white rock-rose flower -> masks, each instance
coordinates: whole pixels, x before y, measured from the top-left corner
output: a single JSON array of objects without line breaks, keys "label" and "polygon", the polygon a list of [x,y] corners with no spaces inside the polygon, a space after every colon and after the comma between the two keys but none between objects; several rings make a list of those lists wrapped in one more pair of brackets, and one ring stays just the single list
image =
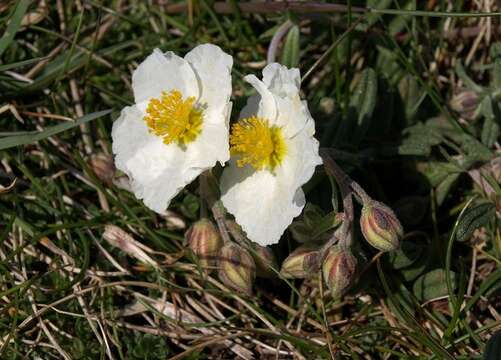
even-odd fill
[{"label": "white rock-rose flower", "polygon": [[223,165],[229,158],[229,117],[231,110],[231,70],[233,62],[232,58],[215,45],[206,44],[195,47],[183,59],[172,52],[162,53],[158,48],[140,64],[131,77],[135,101],[135,105],[124,108],[119,118],[113,124],[112,135],[116,166],[129,176],[132,190],[138,199],[142,199],[147,206],[158,213],[163,213],[174,196],[178,194],[182,188],[195,179],[201,172],[214,166],[218,161]]},{"label": "white rock-rose flower", "polygon": [[242,111],[239,121],[233,125],[230,137],[230,151],[232,156],[228,166],[224,169],[221,180],[221,200],[227,209],[235,218],[250,239],[264,246],[278,242],[282,234],[296,216],[300,214],[305,204],[305,198],[301,187],[312,177],[316,166],[322,162],[318,154],[319,144],[314,137],[314,122],[308,110],[306,102],[301,100],[299,95],[300,85],[299,69],[290,69],[275,63],[264,67],[262,81],[253,75],[246,76],[245,80],[253,85],[259,94],[251,97]]}]

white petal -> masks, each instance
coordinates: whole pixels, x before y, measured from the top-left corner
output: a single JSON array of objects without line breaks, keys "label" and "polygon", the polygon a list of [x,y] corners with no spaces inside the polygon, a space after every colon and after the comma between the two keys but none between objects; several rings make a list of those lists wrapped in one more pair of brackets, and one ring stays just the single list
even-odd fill
[{"label": "white petal", "polygon": [[230,159],[229,146],[229,139],[228,128],[223,124],[218,125],[210,124],[205,124],[203,128],[202,132],[193,143],[186,144],[186,163],[195,168],[208,169],[216,165],[218,160],[222,165]]},{"label": "white petal", "polygon": [[176,144],[164,144],[161,137],[150,134],[144,121],[142,112],[136,107],[128,107],[123,110],[119,119],[114,122],[112,131],[113,145],[113,152],[116,156],[115,162],[117,167],[128,175],[131,181],[132,190],[138,199],[143,199],[146,206],[161,214],[169,206],[171,199],[180,192],[182,188],[192,181],[202,172],[215,165],[216,161],[225,161],[229,157],[227,137],[227,128],[223,126],[205,126],[198,138],[187,146],[184,150]]},{"label": "white petal", "polygon": [[276,243],[295,217],[301,213],[305,203],[304,193],[301,188],[312,176],[316,166],[322,162],[318,154],[319,143],[313,136],[315,131],[314,122],[307,108],[306,102],[301,101],[298,93],[300,80],[298,71],[287,69],[278,65],[273,65],[266,68],[263,82],[251,75],[244,78],[255,87],[259,95],[250,98],[241,113],[241,118],[256,115],[267,118],[271,124],[282,126],[287,148],[287,152],[282,162],[275,170],[274,174],[267,170],[255,171],[250,165],[243,168],[237,167],[234,160],[224,169],[221,180],[221,199],[224,205],[242,227],[249,239],[263,245]]},{"label": "white petal", "polygon": [[204,44],[196,47],[184,57],[192,66],[198,79],[200,91],[199,103],[207,106],[209,112],[216,111],[222,114],[228,103],[232,92],[231,79],[231,70],[233,63],[232,57],[224,52],[217,46],[210,44]]},{"label": "white petal", "polygon": [[276,119],[277,115],[277,104],[275,103],[275,99],[272,93],[268,89],[265,84],[254,75],[248,75],[244,77],[244,80],[251,84],[258,92],[260,96],[260,101],[257,113],[253,115],[264,118],[269,119],[270,123],[274,123]]},{"label": "white petal", "polygon": [[253,171],[250,167],[238,168],[233,162],[224,170],[221,180],[221,200],[228,211],[235,216],[236,221],[246,233],[249,239],[264,246],[278,242],[285,229],[289,226],[293,218],[299,215],[304,205],[304,196],[301,189],[290,189],[290,183],[286,178],[275,176],[268,171]]},{"label": "white petal", "polygon": [[281,165],[275,169],[275,175],[267,170],[255,171],[250,165],[243,168],[238,168],[233,160],[223,172],[221,182],[222,202],[229,212],[234,215],[237,223],[241,225],[250,240],[257,242],[262,245],[268,245],[278,242],[285,229],[290,225],[293,219],[301,213],[305,203],[304,195],[301,186],[309,180],[313,174],[315,167],[321,163],[321,159],[318,155],[318,141],[304,130],[292,139],[287,140],[288,152]]},{"label": "white petal", "polygon": [[[307,108],[306,101],[302,102],[299,96],[298,89],[300,81],[298,69],[293,69],[289,70],[285,67],[277,64],[270,64],[265,68],[266,74],[263,82],[253,75],[249,75],[244,78],[255,87],[259,95],[250,97],[240,114],[240,118],[246,118],[255,115],[269,120],[270,124],[282,127],[287,137],[293,137],[305,127],[314,127],[314,123]],[[268,85],[274,87],[269,90]]]},{"label": "white petal", "polygon": [[138,67],[134,72],[132,76],[132,86],[136,104],[147,102],[152,98],[159,97],[162,91],[170,91],[175,89],[180,91],[184,98],[191,96],[198,98],[199,94],[198,82],[195,74],[192,68],[187,61],[171,52],[162,53],[159,49],[155,49]]},{"label": "white petal", "polygon": [[292,175],[295,180],[295,186],[299,187],[303,185],[313,176],[316,166],[322,164],[322,160],[318,153],[319,153],[319,142],[314,138],[310,127],[306,126],[302,131],[292,138],[287,140],[288,149],[285,159],[292,158],[296,160],[288,166],[294,167],[294,175]]},{"label": "white petal", "polygon": [[285,66],[275,63],[273,63],[266,66],[263,70],[263,81],[270,91],[276,95],[284,98],[298,96],[299,93],[301,80],[299,70],[296,68],[289,69]]}]

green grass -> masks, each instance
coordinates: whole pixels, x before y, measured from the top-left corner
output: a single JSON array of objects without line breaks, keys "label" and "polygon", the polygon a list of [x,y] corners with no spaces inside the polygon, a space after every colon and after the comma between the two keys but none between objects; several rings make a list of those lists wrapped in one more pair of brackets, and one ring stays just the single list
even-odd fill
[{"label": "green grass", "polygon": [[[0,183],[6,187],[15,180],[13,187],[0,193],[0,358],[150,359],[167,358],[323,358],[386,359],[395,358],[468,359],[499,359],[499,350],[488,341],[501,327],[500,133],[501,104],[501,8],[493,2],[489,12],[468,1],[348,1],[331,12],[323,2],[311,12],[304,3],[280,12],[262,12],[268,5],[237,9],[237,1],[226,2],[227,15],[210,0],[191,1],[192,14],[175,4],[158,1],[17,1],[0,5]],[[380,254],[366,244],[356,226],[354,251],[361,266],[350,290],[341,300],[334,300],[317,276],[307,280],[257,279],[252,297],[231,292],[213,273],[205,274],[183,245],[184,232],[205,210],[196,181],[175,198],[165,218],[153,213],[123,187],[124,178],[110,170],[108,178],[96,169],[96,154],[108,159],[111,152],[111,126],[123,107],[132,104],[131,72],[156,47],[183,55],[199,43],[212,42],[233,56],[233,120],[252,91],[241,79],[250,72],[259,75],[266,62],[268,48],[277,29],[288,20],[291,25],[276,47],[276,61],[299,67],[304,77],[302,93],[316,122],[316,136],[324,148],[333,148],[336,162],[372,196],[394,208],[406,232],[400,251]],[[341,203],[336,186],[320,167],[305,189],[312,211],[298,218],[296,224],[312,226],[310,233],[329,233]],[[106,224],[118,226],[148,248],[146,253],[156,265],[148,265],[102,238]],[[289,230],[272,249],[280,263],[297,245],[298,234]],[[471,112],[453,105],[463,87],[474,91],[478,100]]]}]

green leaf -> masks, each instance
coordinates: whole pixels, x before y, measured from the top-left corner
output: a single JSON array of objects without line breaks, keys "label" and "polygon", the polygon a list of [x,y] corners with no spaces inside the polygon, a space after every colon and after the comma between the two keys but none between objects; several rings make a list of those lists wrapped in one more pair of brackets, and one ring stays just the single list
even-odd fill
[{"label": "green leaf", "polygon": [[501,332],[499,331],[492,335],[492,336],[487,343],[485,349],[483,357],[484,360],[497,360],[501,359]]},{"label": "green leaf", "polygon": [[446,177],[435,189],[436,197],[437,204],[440,206],[443,202],[450,191],[457,180],[459,176],[459,172],[455,174],[451,174]]},{"label": "green leaf", "polygon": [[425,251],[424,244],[412,241],[403,241],[400,248],[398,250],[388,253],[389,262],[391,263],[394,269],[400,269],[405,268],[410,266],[422,257]]},{"label": "green leaf", "polygon": [[497,140],[499,136],[500,132],[500,127],[496,119],[497,107],[496,109],[492,98],[490,96],[486,96],[483,100],[481,106],[481,110],[483,115],[485,119],[482,130],[481,136],[481,140],[484,145],[490,148]]},{"label": "green leaf", "polygon": [[405,281],[413,281],[425,271],[428,266],[430,262],[430,256],[429,252],[425,250],[424,254],[416,261],[409,266],[399,270],[402,276]]},{"label": "green leaf", "polygon": [[378,86],[376,73],[372,68],[368,68],[363,71],[352,95],[350,103],[350,111],[354,111],[353,115],[356,116],[357,129],[355,139],[356,142],[360,142],[363,138],[370,124],[376,103]]},{"label": "green leaf", "polygon": [[91,121],[111,113],[111,110],[104,110],[85,115],[73,122],[68,121],[48,128],[43,131],[24,135],[19,135],[7,136],[0,139],[0,150],[36,142],[42,140],[80,125],[87,122]]},{"label": "green leaf", "polygon": [[337,212],[333,211],[325,215],[322,210],[318,207],[307,202],[302,217],[292,222],[292,223],[289,227],[293,237],[297,242],[304,243],[312,241],[319,241],[323,239],[322,235],[328,231],[340,225],[341,221],[341,217],[337,216]]},{"label": "green leaf", "polygon": [[486,117],[484,123],[482,130],[481,137],[482,143],[489,147],[493,147],[491,146],[496,142],[499,137],[500,133],[500,127],[498,123],[496,121],[494,117]]},{"label": "green leaf", "polygon": [[422,90],[415,76],[409,75],[411,74],[407,74],[398,82],[398,89],[404,108],[407,121],[408,124],[414,123],[413,121],[415,118],[419,108],[422,103],[426,97],[427,93]]},{"label": "green leaf", "polygon": [[27,10],[31,0],[20,0],[17,5],[12,16],[9,21],[9,23],[5,32],[0,40],[0,57],[11,43],[15,36],[21,24],[22,19]]},{"label": "green leaf", "polygon": [[192,194],[187,194],[184,198],[181,206],[181,210],[185,216],[190,217],[188,218],[194,219],[198,217],[198,211],[200,207],[200,203],[198,197]]},{"label": "green leaf", "polygon": [[474,162],[482,162],[489,161],[492,157],[492,153],[490,149],[481,142],[474,137],[465,133],[457,139],[461,143],[461,147],[467,155],[465,158],[465,162],[464,166],[467,167],[471,166]]},{"label": "green leaf", "polygon": [[[413,286],[413,291],[415,295],[418,299],[426,301],[435,298],[447,295],[448,291],[446,283],[446,275],[445,270],[441,269],[435,269],[419,277],[415,282]],[[454,287],[456,286],[456,275],[454,272],[450,272],[452,282]]]},{"label": "green leaf", "polygon": [[403,132],[405,136],[401,144],[398,148],[398,153],[401,155],[430,156],[432,146],[439,145],[442,141],[442,136],[437,127],[430,124],[417,123],[416,125],[406,128]]},{"label": "green leaf", "polygon": [[441,183],[446,180],[449,175],[453,175],[461,172],[463,170],[453,163],[432,161],[434,162],[429,162],[429,166],[424,169],[423,173],[429,181],[431,186],[436,187]]},{"label": "green leaf", "polygon": [[289,31],[286,38],[282,53],[281,62],[284,65],[290,68],[298,66],[300,57],[299,53],[300,43],[300,31],[298,25],[294,25]]},{"label": "green leaf", "polygon": [[487,225],[490,220],[494,218],[495,214],[495,206],[491,203],[484,203],[475,207],[468,209],[462,218],[458,226],[456,234],[456,239],[459,241],[465,241],[469,239],[472,235],[475,230],[483,226]]},{"label": "green leaf", "polygon": [[494,67],[492,73],[493,73],[492,86],[496,92],[501,90],[501,58],[497,60],[496,60],[494,64]]},{"label": "green leaf", "polygon": [[[389,33],[393,36],[404,30],[412,16],[408,15],[403,15],[401,16],[396,16],[390,23],[388,27]],[[404,10],[416,10],[415,3],[414,1],[407,1],[407,3],[400,9]]]},{"label": "green leaf", "polygon": [[494,89],[496,91],[500,91],[501,89],[501,42],[497,42],[493,44],[492,44],[490,48],[490,55],[494,62],[494,66],[492,72],[492,78],[491,85]]},{"label": "green leaf", "polygon": [[336,135],[336,143],[348,143],[352,146],[359,144],[364,137],[370,125],[372,118],[373,112],[375,108],[377,95],[377,78],[376,73],[372,68],[367,68],[362,73],[355,88],[350,101],[347,117],[341,124],[340,128]]}]

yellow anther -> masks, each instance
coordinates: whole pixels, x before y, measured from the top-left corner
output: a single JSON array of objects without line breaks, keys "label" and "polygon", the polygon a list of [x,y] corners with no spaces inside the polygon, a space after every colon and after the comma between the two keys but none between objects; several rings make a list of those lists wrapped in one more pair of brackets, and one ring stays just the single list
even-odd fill
[{"label": "yellow anther", "polygon": [[239,156],[237,160],[237,166],[242,167],[249,164],[257,170],[268,169],[273,172],[276,167],[280,165],[286,154],[287,150],[281,127],[275,126],[270,126],[268,120],[254,116],[249,118],[243,119],[232,126],[232,133],[230,137],[230,148],[231,154]]},{"label": "yellow anther", "polygon": [[144,119],[151,133],[161,137],[166,145],[176,141],[179,145],[185,145],[195,140],[201,131],[203,116],[203,110],[195,106],[195,97],[189,97],[183,101],[182,94],[177,90],[173,90],[169,92],[162,92],[160,98],[152,98],[149,102],[146,110],[147,114]]}]

